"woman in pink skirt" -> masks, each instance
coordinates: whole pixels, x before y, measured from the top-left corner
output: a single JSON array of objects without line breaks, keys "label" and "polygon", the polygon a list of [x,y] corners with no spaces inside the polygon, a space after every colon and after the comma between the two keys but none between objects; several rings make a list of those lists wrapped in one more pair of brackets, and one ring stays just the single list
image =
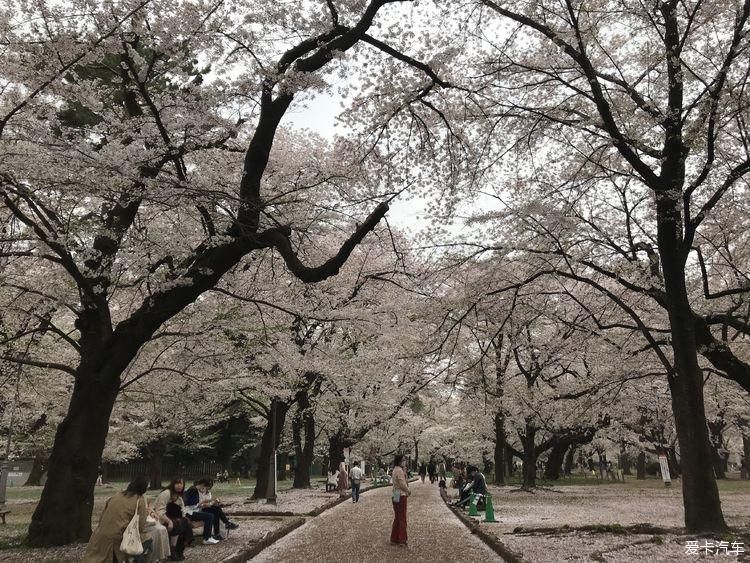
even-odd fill
[{"label": "woman in pink skirt", "polygon": [[406,473],[403,467],[403,455],[399,454],[394,457],[394,466],[391,478],[393,487],[392,492],[392,502],[394,510],[394,519],[390,541],[391,543],[406,547],[407,545],[407,498],[410,493],[407,480]]}]

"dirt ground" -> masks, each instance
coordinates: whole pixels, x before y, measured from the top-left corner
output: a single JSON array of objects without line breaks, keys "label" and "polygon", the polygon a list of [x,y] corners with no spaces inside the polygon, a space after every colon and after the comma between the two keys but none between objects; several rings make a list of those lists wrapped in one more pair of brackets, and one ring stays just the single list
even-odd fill
[{"label": "dirt ground", "polygon": [[[232,505],[227,511],[231,518],[240,524],[240,528],[231,532],[228,539],[214,546],[195,545],[185,552],[186,560],[195,562],[220,561],[233,555],[247,546],[259,541],[266,535],[284,525],[289,518],[267,515],[251,515],[255,512],[269,512],[286,511],[298,513],[306,513],[332,501],[338,494],[326,493],[319,488],[302,491],[296,490],[280,490],[277,505],[268,505],[263,501],[249,501],[248,497],[252,494],[253,483],[245,483],[241,486],[224,484],[215,486],[215,496]],[[46,549],[31,549],[23,546],[24,537],[41,491],[40,487],[10,489],[8,506],[11,510],[5,526],[0,526],[0,562],[27,563],[71,563],[80,561],[85,550],[85,544],[76,544]],[[96,489],[93,527],[97,524],[106,499],[125,485],[120,483]],[[152,500],[156,494],[151,492],[146,495]],[[242,516],[234,516],[233,512],[241,512]]]},{"label": "dirt ground", "polygon": [[[525,493],[516,486],[491,487],[498,523],[481,523],[482,530],[498,538],[521,562],[540,563],[574,561],[627,562],[750,561],[740,550],[750,550],[750,482],[733,479],[719,482],[723,511],[732,531],[722,536],[693,536],[684,532],[682,500],[679,480],[668,489],[658,480],[637,481],[633,479],[623,483],[583,483],[575,480]],[[500,557],[479,540],[450,512],[438,495],[437,485],[411,483],[413,494],[409,501],[409,547],[405,549],[388,544],[392,515],[389,487],[365,493],[357,505],[348,501],[324,512],[259,554],[254,561],[342,562],[360,560],[365,553],[368,560],[408,559],[412,561],[501,561]],[[221,499],[234,503],[230,512],[241,513],[233,517],[242,526],[217,546],[196,546],[185,552],[190,562],[219,561],[231,556],[289,522],[290,518],[273,512],[305,514],[335,499],[337,494],[316,489],[305,491],[281,491],[276,506],[246,500],[251,491],[244,489],[222,491]],[[0,526],[0,562],[69,563],[79,561],[85,548],[84,544],[44,550],[24,548],[21,543],[36,502],[33,490],[18,491],[8,504],[12,511],[6,526]],[[95,523],[104,502],[117,488],[97,490]]]},{"label": "dirt ground", "polygon": [[526,561],[536,563],[580,561],[630,562],[634,561],[665,562],[696,561],[709,558],[715,561],[749,560],[741,550],[750,550],[750,482],[737,480],[720,483],[720,491],[725,518],[734,531],[721,536],[696,536],[684,533],[682,498],[679,480],[669,489],[656,479],[613,484],[556,486],[541,488],[534,492],[521,491],[518,487],[489,487],[494,500],[496,524],[480,524],[483,530],[493,534],[508,548]]}]

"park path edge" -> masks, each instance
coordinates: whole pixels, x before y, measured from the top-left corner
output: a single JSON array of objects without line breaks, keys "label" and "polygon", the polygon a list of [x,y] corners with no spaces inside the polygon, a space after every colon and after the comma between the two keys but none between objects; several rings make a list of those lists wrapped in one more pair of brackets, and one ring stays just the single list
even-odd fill
[{"label": "park path edge", "polygon": [[[244,563],[251,559],[270,546],[307,522],[307,518],[315,517],[351,498],[350,493],[345,496],[336,498],[317,508],[306,513],[277,512],[259,513],[253,513],[245,512],[244,514],[256,516],[263,515],[286,516],[300,516],[285,524],[278,529],[268,534],[260,540],[242,548],[226,558],[222,559],[220,563]],[[360,494],[376,489],[390,486],[390,484],[378,484],[362,488]],[[233,515],[243,515],[242,511],[233,513]]]},{"label": "park path edge", "polygon": [[451,506],[446,489],[441,488],[440,493],[441,497],[453,514],[468,528],[471,533],[475,535],[480,539],[508,563],[530,563],[524,559],[522,555],[511,550],[501,541],[497,537],[482,530],[478,522],[465,514],[463,510]]}]

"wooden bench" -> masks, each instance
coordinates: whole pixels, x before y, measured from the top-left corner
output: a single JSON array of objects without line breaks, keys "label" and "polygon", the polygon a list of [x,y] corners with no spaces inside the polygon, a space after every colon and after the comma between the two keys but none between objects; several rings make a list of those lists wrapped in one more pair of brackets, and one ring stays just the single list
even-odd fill
[{"label": "wooden bench", "polygon": [[11,511],[10,509],[3,507],[1,508],[0,509],[0,517],[2,520],[3,525],[7,524],[6,523],[6,517]]}]

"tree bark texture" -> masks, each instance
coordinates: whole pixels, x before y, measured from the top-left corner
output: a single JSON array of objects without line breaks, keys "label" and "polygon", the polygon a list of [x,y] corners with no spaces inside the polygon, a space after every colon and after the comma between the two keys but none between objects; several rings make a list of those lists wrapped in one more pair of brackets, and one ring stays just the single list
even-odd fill
[{"label": "tree bark texture", "polygon": [[705,414],[703,388],[703,375],[698,362],[693,317],[685,283],[685,253],[681,245],[682,233],[679,202],[668,194],[659,192],[657,196],[657,233],[672,340],[674,371],[668,375],[672,404],[681,456],[682,484],[686,528],[691,532],[721,531],[726,529],[712,463],[712,455]]},{"label": "tree bark texture", "polygon": [[41,480],[48,466],[49,454],[46,450],[40,450],[35,455],[30,473],[24,486],[41,486]]},{"label": "tree bark texture", "polygon": [[536,485],[536,474],[537,454],[535,441],[537,429],[531,422],[527,421],[524,434],[521,438],[523,449],[522,489],[533,489]]},{"label": "tree bark texture", "polygon": [[646,457],[645,452],[641,451],[637,456],[636,465],[636,478],[639,480],[646,480]]},{"label": "tree bark texture", "polygon": [[152,490],[162,490],[162,472],[163,458],[166,451],[166,445],[164,439],[159,439],[150,447],[151,458],[150,462],[151,466],[150,470],[149,487]]},{"label": "tree bark texture", "polygon": [[500,411],[495,414],[495,436],[494,459],[494,480],[495,484],[505,484],[506,460],[506,446],[505,417]]},{"label": "tree bark texture", "polygon": [[304,388],[297,393],[297,409],[292,423],[293,431],[293,438],[295,450],[296,466],[294,474],[293,488],[310,488],[310,474],[314,455],[315,433],[315,423],[314,414],[311,407],[308,390]]},{"label": "tree bark texture", "polygon": [[74,386],[67,414],[58,427],[49,461],[48,477],[39,502],[33,514],[29,530],[29,545],[39,547],[89,541],[93,507],[93,495],[98,469],[108,430],[110,417],[119,389],[119,372],[89,373],[79,370]]},{"label": "tree bark texture", "polygon": [[[262,438],[256,473],[256,484],[252,498],[257,499],[262,499],[267,498],[269,473],[273,446],[278,444],[282,434],[287,412],[290,404],[273,398],[269,412],[269,417]],[[275,423],[272,422],[271,417],[275,412]]]},{"label": "tree bark texture", "polygon": [[563,465],[566,453],[569,447],[569,443],[565,442],[558,442],[552,446],[547,461],[544,474],[545,479],[556,480],[560,478]]}]

